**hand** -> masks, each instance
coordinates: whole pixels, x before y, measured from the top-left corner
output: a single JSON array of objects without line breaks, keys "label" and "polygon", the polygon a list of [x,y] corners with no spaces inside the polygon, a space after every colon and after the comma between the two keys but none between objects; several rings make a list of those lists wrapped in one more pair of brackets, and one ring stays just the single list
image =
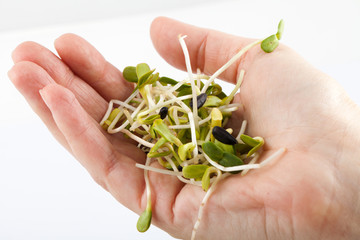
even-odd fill
[{"label": "hand", "polygon": [[[281,44],[273,53],[266,54],[257,45],[221,75],[222,79],[234,83],[241,69],[245,69],[245,77],[240,94],[236,96],[235,101],[241,102],[244,106],[233,119],[245,119],[249,122],[247,133],[252,136],[262,136],[265,140],[264,152],[260,161],[278,149],[285,147],[288,151],[276,161],[264,168],[253,170],[244,176],[234,175],[220,181],[205,207],[203,218],[197,233],[197,239],[358,239],[360,235],[360,196],[359,192],[360,176],[359,160],[360,110],[333,79],[315,69],[289,48]],[[145,163],[145,154],[120,134],[110,135],[104,132],[98,124],[104,113],[110,99],[125,99],[132,92],[132,86],[123,80],[121,72],[109,63],[86,41],[72,34],[65,34],[54,42],[60,59],[43,47],[33,42],[26,42],[17,47],[13,54],[14,66],[9,73],[9,77],[59,142],[73,154],[101,186],[112,194],[118,201],[139,214],[145,209],[146,197],[143,170],[136,168],[135,163]],[[187,42],[193,69],[200,68],[205,74],[212,74],[240,49],[252,40],[192,26],[164,18],[157,18],[151,26],[151,36],[155,47],[162,57],[175,67],[185,70],[184,57],[177,39],[178,34],[188,35]],[[177,238],[189,239],[201,201],[205,193],[200,187],[184,184],[174,177],[150,172],[153,207],[153,223]],[[228,123],[235,129],[239,129],[239,120]]]}]

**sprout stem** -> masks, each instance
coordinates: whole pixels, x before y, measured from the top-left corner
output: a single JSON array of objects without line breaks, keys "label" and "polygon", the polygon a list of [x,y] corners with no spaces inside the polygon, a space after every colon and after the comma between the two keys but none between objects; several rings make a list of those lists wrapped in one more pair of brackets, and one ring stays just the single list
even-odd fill
[{"label": "sprout stem", "polygon": [[260,163],[260,167],[262,167],[266,165],[272,161],[276,159],[282,155],[282,154],[286,152],[286,148],[281,148],[279,149],[274,153],[266,159]]},{"label": "sprout stem", "polygon": [[[112,110],[113,105],[113,101],[110,101],[109,104],[107,111],[104,116],[102,120],[100,121],[100,125],[104,125],[103,124],[109,116]],[[135,91],[122,103],[126,104],[130,102],[139,92],[138,90]],[[119,107],[120,111],[122,108],[120,109]]]},{"label": "sprout stem", "polygon": [[247,121],[245,120],[243,120],[241,127],[237,136],[236,139],[239,143],[243,143],[243,142],[240,137],[241,135],[245,133],[246,128],[247,124]]},{"label": "sprout stem", "polygon": [[138,142],[147,147],[152,148],[155,144],[149,142],[144,140],[141,138],[130,132],[129,130],[125,129],[121,129],[121,133],[122,132],[127,135],[132,139]]},{"label": "sprout stem", "polygon": [[[184,38],[187,36],[179,36],[179,40],[184,54],[186,66],[190,81],[192,90],[192,100],[193,104],[192,108],[193,110],[192,112],[195,117],[194,120],[195,129],[198,130],[199,130],[199,126],[197,118],[198,114],[197,97],[196,88],[193,76],[192,71],[189,54],[186,44],[184,40]],[[198,85],[198,89],[200,89],[200,81],[197,81]]]},{"label": "sprout stem", "polygon": [[[115,129],[113,129],[118,121],[119,121],[120,117],[120,115],[118,114],[108,128],[108,132],[110,133],[114,133],[119,132],[126,127],[129,123],[129,121],[127,120],[119,127]],[[145,104],[146,103],[144,99],[137,108],[131,115],[132,118],[134,118],[143,107]]]},{"label": "sprout stem", "polygon": [[236,84],[234,88],[230,94],[229,95],[224,102],[224,105],[228,105],[232,100],[237,91],[240,89],[241,84],[242,84],[245,72],[242,68],[242,70],[240,72],[237,83]]},{"label": "sprout stem", "polygon": [[192,232],[191,240],[195,240],[196,233],[198,228],[200,224],[203,213],[203,210],[209,198],[212,194],[213,193],[216,186],[220,179],[222,174],[220,170],[217,170],[217,175],[215,180],[210,187],[206,193],[202,201],[198,212],[198,216],[195,224],[194,225]]},{"label": "sprout stem", "polygon": [[[248,164],[255,164],[257,161],[260,155],[261,154],[255,153],[254,156]],[[250,169],[246,169],[241,172],[241,176],[243,176],[248,173],[248,171],[252,170]]]},{"label": "sprout stem", "polygon": [[137,163],[136,162],[135,166],[142,169],[151,171],[159,173],[164,174],[175,176],[182,176],[182,173],[169,170],[162,169],[158,168],[145,165],[144,165]]},{"label": "sprout stem", "polygon": [[248,45],[243,48],[226,63],[213,74],[210,78],[205,84],[201,91],[201,93],[204,93],[207,89],[210,84],[222,73],[230,66],[236,61],[246,52],[254,46],[261,43],[262,41],[263,40],[258,40]]},{"label": "sprout stem", "polygon": [[204,155],[208,162],[213,166],[224,172],[232,172],[239,171],[247,169],[254,169],[259,168],[262,166],[259,164],[249,164],[236,166],[230,167],[225,167],[219,164],[214,161],[208,156],[204,153]]}]

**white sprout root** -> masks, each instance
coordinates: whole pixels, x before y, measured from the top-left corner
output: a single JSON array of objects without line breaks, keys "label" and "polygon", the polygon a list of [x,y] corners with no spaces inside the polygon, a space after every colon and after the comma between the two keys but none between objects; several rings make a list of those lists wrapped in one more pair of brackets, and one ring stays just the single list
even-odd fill
[{"label": "white sprout root", "polygon": [[201,203],[199,208],[198,213],[197,219],[194,225],[192,232],[191,240],[195,240],[196,233],[201,221],[203,213],[203,208],[204,210],[205,205],[212,194],[217,184],[220,180],[222,175],[221,171],[218,168],[217,171],[217,175],[214,182],[212,184],[206,193]]}]

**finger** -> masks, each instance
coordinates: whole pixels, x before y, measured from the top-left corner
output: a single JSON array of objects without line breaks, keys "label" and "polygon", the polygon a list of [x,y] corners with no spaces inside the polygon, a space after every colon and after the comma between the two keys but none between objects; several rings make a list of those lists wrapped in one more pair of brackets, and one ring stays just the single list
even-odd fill
[{"label": "finger", "polygon": [[133,85],[123,79],[121,72],[116,68],[105,60],[104,58],[92,45],[82,38],[74,34],[65,34],[57,39],[55,42],[55,47],[62,61],[66,63],[76,75],[83,79],[98,92],[99,92],[101,96],[107,100],[116,99],[124,100],[128,96],[130,95],[133,89]]},{"label": "finger", "polygon": [[[66,140],[63,135],[59,130],[53,119],[52,115],[48,108],[44,103],[40,95],[39,94],[39,90],[50,84],[54,84],[55,82],[44,69],[32,62],[18,62],[10,69],[8,73],[9,77],[15,86],[24,97],[34,111],[40,118],[45,124],[54,137],[71,153],[72,152]],[[115,145],[116,149],[121,150],[125,146],[132,148],[134,144],[131,140],[125,138],[121,135],[114,138],[110,135],[106,134],[106,136],[111,143]],[[125,151],[124,153],[127,155],[134,156],[144,159],[144,154],[132,151]]]},{"label": "finger", "polygon": [[[97,124],[87,113],[81,106],[72,92],[67,89],[56,84],[50,84],[40,91],[42,98],[51,112],[56,124],[66,139],[74,155],[79,161],[89,172],[96,182],[97,182],[106,189],[111,192],[119,193],[117,196],[120,201],[133,209],[138,209],[137,202],[133,199],[138,199],[142,194],[144,186],[143,171],[135,167],[135,161],[115,150],[114,148],[103,134]],[[114,188],[114,182],[121,183],[121,187]],[[128,151],[133,151],[133,149],[128,149]]]},{"label": "finger", "polygon": [[[205,29],[182,23],[165,17],[159,17],[154,20],[151,26],[151,37],[155,48],[159,53],[167,62],[176,67],[183,70],[185,69],[185,60],[178,39],[179,34],[188,36],[185,40],[187,45],[193,71],[199,69],[206,74],[211,75],[222,66],[241,49],[255,40],[235,36],[208,29]],[[238,74],[238,67],[241,63],[241,68],[246,70],[248,64],[251,63],[252,56],[260,51],[250,51],[235,63],[228,68],[220,77],[221,78],[231,82],[235,82]]]},{"label": "finger", "polygon": [[81,79],[74,74],[62,61],[49,50],[39,44],[32,42],[26,42],[19,45],[14,51],[12,55],[14,63],[25,61],[33,62],[43,68],[55,82],[70,89],[73,92],[80,103],[86,110],[96,121],[100,121],[107,108],[107,103],[94,89]]},{"label": "finger", "polygon": [[[123,146],[122,151],[116,151],[103,134],[97,124],[84,110],[71,92],[67,89],[55,84],[50,84],[41,90],[41,96],[50,110],[59,129],[63,133],[75,156],[97,182],[107,190],[114,195],[117,200],[134,211],[139,213],[143,211],[146,204],[146,196],[143,170],[135,167],[136,160],[121,153],[125,151],[129,151],[135,156],[136,151],[142,151],[133,146],[135,149],[128,148],[128,146]],[[156,174],[155,173],[150,176],[151,185],[153,192],[154,216],[155,222],[161,222],[172,217],[172,204],[181,188],[182,184],[175,177]]]},{"label": "finger", "polygon": [[38,91],[47,85],[55,82],[44,69],[32,62],[18,62],[9,70],[8,75],[11,80],[15,86],[24,97],[34,111],[41,119],[46,125],[55,138],[69,151],[71,150],[66,140],[63,135],[59,130],[53,120],[51,113],[48,108],[44,103]]}]

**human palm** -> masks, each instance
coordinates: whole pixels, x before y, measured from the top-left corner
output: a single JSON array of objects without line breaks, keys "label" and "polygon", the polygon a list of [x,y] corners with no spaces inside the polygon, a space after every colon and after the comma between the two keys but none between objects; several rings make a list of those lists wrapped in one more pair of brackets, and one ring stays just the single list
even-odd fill
[{"label": "human palm", "polygon": [[[250,171],[246,176],[234,175],[221,181],[205,207],[204,215],[197,234],[197,239],[339,239],[360,236],[355,224],[360,224],[358,187],[359,181],[359,169],[353,168],[354,164],[359,166],[354,146],[360,142],[356,134],[360,132],[358,124],[353,123],[360,117],[359,109],[348,98],[341,88],[330,78],[312,67],[290,49],[281,45],[272,54],[266,54],[257,47],[253,48],[239,61],[222,74],[221,78],[234,83],[240,68],[246,71],[241,93],[234,99],[244,105],[233,117],[229,124],[233,129],[239,129],[240,118],[248,120],[248,134],[262,136],[266,142],[261,160],[278,149],[286,147],[287,151],[277,160],[263,168]],[[74,155],[98,183],[113,195],[118,201],[137,213],[142,213],[146,204],[145,184],[142,170],[135,167],[135,162],[144,163],[145,155],[136,145],[119,134],[109,135],[100,128],[98,123],[102,117],[110,99],[125,99],[132,92],[132,86],[122,79],[121,73],[104,59],[92,46],[77,36],[68,34],[59,38],[55,43],[60,59],[44,48],[34,43],[24,43],[15,50],[13,56],[15,65],[9,73],[11,79],[59,142]],[[183,70],[185,66],[180,46],[176,41],[178,34],[186,34],[193,69],[199,68],[207,74],[212,74],[234,54],[252,40],[197,28],[160,17],[152,24],[151,35],[156,49],[169,63]],[[153,207],[153,223],[177,238],[189,239],[204,192],[200,187],[184,184],[175,177],[150,172]]]}]

